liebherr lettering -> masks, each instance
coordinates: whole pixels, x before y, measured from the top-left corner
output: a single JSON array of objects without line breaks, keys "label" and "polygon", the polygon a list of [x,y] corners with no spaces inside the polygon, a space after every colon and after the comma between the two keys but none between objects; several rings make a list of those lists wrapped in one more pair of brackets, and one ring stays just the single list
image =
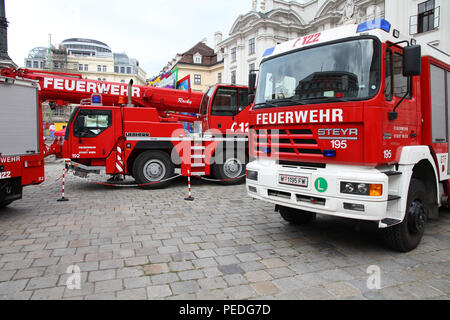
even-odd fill
[{"label": "liebherr lettering", "polygon": [[[44,89],[51,89],[65,91],[71,91],[87,93],[96,93],[113,95],[120,96],[127,96],[127,85],[103,83],[90,82],[81,80],[62,79],[44,78],[44,82],[43,85]],[[132,87],[132,96],[140,98],[141,96],[140,87]]]},{"label": "liebherr lettering", "polygon": [[292,124],[309,123],[316,123],[343,122],[343,109],[328,109],[326,110],[312,110],[294,111],[284,112],[266,113],[262,113],[257,115],[257,124],[260,125]]}]

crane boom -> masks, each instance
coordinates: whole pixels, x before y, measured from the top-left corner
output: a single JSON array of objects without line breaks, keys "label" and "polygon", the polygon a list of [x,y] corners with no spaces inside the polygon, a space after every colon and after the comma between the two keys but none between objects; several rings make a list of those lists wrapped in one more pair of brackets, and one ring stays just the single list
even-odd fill
[{"label": "crane boom", "polygon": [[[21,79],[28,79],[38,81],[40,89],[39,96],[41,102],[50,101],[58,102],[58,104],[79,104],[82,100],[91,98],[92,94],[102,94],[103,105],[115,106],[119,106],[126,103],[128,96],[128,84],[84,79],[78,74],[50,72],[44,71],[25,69],[5,69],[1,70],[1,75],[7,77]],[[160,116],[164,117],[164,113],[168,111],[179,112],[185,112],[199,114],[203,93],[163,88],[159,88],[136,85],[132,87],[132,103],[137,107],[149,107],[157,109]]]}]

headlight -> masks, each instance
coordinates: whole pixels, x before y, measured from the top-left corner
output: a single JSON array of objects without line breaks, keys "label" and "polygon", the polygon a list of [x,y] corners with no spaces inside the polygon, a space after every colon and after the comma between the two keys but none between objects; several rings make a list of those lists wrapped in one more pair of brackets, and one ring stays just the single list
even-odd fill
[{"label": "headlight", "polygon": [[371,196],[378,197],[382,196],[383,192],[383,188],[382,184],[369,184],[365,183],[347,182],[341,182],[340,192],[346,194],[358,195],[363,196]]},{"label": "headlight", "polygon": [[247,179],[251,180],[258,181],[258,173],[257,171],[247,170],[247,175],[246,173]]}]

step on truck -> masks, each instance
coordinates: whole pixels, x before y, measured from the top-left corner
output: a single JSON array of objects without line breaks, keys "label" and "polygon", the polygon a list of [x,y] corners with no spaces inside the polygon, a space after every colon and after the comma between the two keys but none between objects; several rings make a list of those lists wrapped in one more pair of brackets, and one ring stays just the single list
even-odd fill
[{"label": "step on truck", "polygon": [[[268,49],[260,66],[255,102],[250,112],[250,162],[247,167],[247,190],[251,197],[272,203],[284,219],[295,224],[304,224],[312,221],[319,214],[376,222],[387,245],[395,250],[406,252],[415,249],[421,241],[427,220],[438,218],[440,206],[448,206],[450,176],[449,137],[450,55],[427,44],[418,45],[415,40],[404,37],[386,20],[378,19],[357,25],[348,25],[299,38]],[[252,89],[257,76],[253,72],[248,78]]]},{"label": "step on truck", "polygon": [[44,169],[44,153],[45,147],[43,135],[42,120],[42,113],[38,99],[38,84],[34,81],[14,79],[0,76],[0,208],[6,207],[14,201],[22,198],[22,192],[24,186],[41,184],[45,180]]}]

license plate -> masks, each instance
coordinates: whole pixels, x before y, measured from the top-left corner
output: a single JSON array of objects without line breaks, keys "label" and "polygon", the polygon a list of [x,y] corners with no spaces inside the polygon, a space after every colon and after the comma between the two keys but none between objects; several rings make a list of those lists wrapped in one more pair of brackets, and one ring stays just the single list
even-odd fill
[{"label": "license plate", "polygon": [[308,178],[306,177],[296,176],[280,174],[279,177],[279,182],[280,184],[291,185],[302,187],[308,187]]}]

